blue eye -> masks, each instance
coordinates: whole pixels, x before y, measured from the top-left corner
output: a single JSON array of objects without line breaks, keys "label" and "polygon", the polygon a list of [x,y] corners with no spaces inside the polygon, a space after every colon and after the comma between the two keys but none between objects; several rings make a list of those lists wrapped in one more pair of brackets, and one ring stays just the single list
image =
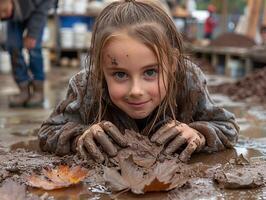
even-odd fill
[{"label": "blue eye", "polygon": [[156,77],[158,73],[159,72],[155,69],[148,69],[150,70],[146,70],[144,73],[145,76],[149,78],[154,77]]},{"label": "blue eye", "polygon": [[127,74],[123,72],[114,72],[113,75],[117,80],[123,80],[127,78]]}]

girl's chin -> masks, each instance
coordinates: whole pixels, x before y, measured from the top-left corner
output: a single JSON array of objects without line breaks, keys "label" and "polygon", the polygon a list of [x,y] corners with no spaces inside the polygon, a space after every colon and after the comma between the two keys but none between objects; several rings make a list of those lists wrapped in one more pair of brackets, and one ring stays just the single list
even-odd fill
[{"label": "girl's chin", "polygon": [[141,114],[132,114],[132,112],[129,116],[133,119],[142,119],[146,118],[149,114],[145,113]]}]

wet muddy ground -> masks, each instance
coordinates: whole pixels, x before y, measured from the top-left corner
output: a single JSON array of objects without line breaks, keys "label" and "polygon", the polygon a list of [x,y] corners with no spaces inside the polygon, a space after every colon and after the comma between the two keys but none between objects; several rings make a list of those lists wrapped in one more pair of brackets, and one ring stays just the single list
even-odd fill
[{"label": "wet muddy ground", "polygon": [[[40,152],[36,138],[36,130],[40,125],[42,120],[46,119],[55,105],[64,97],[68,80],[75,72],[74,70],[58,68],[54,68],[48,75],[48,81],[45,87],[46,94],[45,109],[9,109],[7,99],[9,95],[17,91],[13,81],[9,75],[0,75],[0,158],[1,162],[0,167],[0,193],[3,198],[5,193],[12,193],[13,190],[20,191],[26,199],[129,199],[127,200],[136,199],[204,199],[266,199],[266,186],[265,186],[266,174],[266,108],[259,105],[254,105],[233,101],[227,97],[220,94],[211,94],[217,103],[235,113],[241,128],[241,134],[238,142],[235,148],[210,155],[200,154],[193,156],[189,164],[192,165],[201,163],[196,173],[181,187],[168,192],[150,193],[143,195],[136,195],[129,192],[116,195],[109,192],[104,186],[104,182],[100,176],[94,175],[88,178],[81,184],[65,189],[61,189],[47,192],[43,190],[17,185],[15,183],[21,184],[25,181],[23,177],[32,170],[38,170],[44,167],[51,166],[55,166],[63,163],[87,166],[76,156],[58,157]],[[232,80],[218,76],[211,75],[207,77],[211,86]],[[9,182],[11,186],[7,186]],[[12,199],[8,197],[5,199]]]}]

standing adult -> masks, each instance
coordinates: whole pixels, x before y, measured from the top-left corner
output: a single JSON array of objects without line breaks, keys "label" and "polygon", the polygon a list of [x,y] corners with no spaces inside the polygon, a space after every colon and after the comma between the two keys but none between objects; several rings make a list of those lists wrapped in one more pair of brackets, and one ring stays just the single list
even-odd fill
[{"label": "standing adult", "polygon": [[[0,0],[0,12],[1,10],[0,19],[8,19],[7,30],[7,49],[11,56],[12,70],[13,77],[19,88],[20,94],[9,96],[9,107],[20,107],[24,106],[29,107],[37,107],[42,106],[44,99],[44,83],[45,77],[42,50],[42,40],[43,32],[47,19],[48,11],[54,4],[54,0]],[[29,63],[26,63],[22,51],[23,47],[27,49],[29,53]]]},{"label": "standing adult", "polygon": [[208,9],[209,15],[204,24],[204,38],[208,39],[212,39],[212,38],[216,24],[215,17],[214,19],[214,14],[216,10],[216,7],[215,6],[210,4],[209,6],[208,4]]}]

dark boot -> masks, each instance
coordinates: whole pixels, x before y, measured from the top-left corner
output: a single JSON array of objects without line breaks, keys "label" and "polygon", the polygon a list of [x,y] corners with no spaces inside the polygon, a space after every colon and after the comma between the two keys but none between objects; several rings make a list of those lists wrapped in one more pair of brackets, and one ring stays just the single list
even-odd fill
[{"label": "dark boot", "polygon": [[24,107],[26,103],[29,99],[30,95],[30,84],[27,80],[26,82],[19,83],[18,85],[20,92],[19,94],[10,96],[9,99],[9,106],[12,107]]},{"label": "dark boot", "polygon": [[44,98],[44,81],[34,80],[32,83],[33,88],[32,93],[29,99],[26,104],[26,107],[32,107],[30,108],[37,107],[41,107],[43,106]]}]

